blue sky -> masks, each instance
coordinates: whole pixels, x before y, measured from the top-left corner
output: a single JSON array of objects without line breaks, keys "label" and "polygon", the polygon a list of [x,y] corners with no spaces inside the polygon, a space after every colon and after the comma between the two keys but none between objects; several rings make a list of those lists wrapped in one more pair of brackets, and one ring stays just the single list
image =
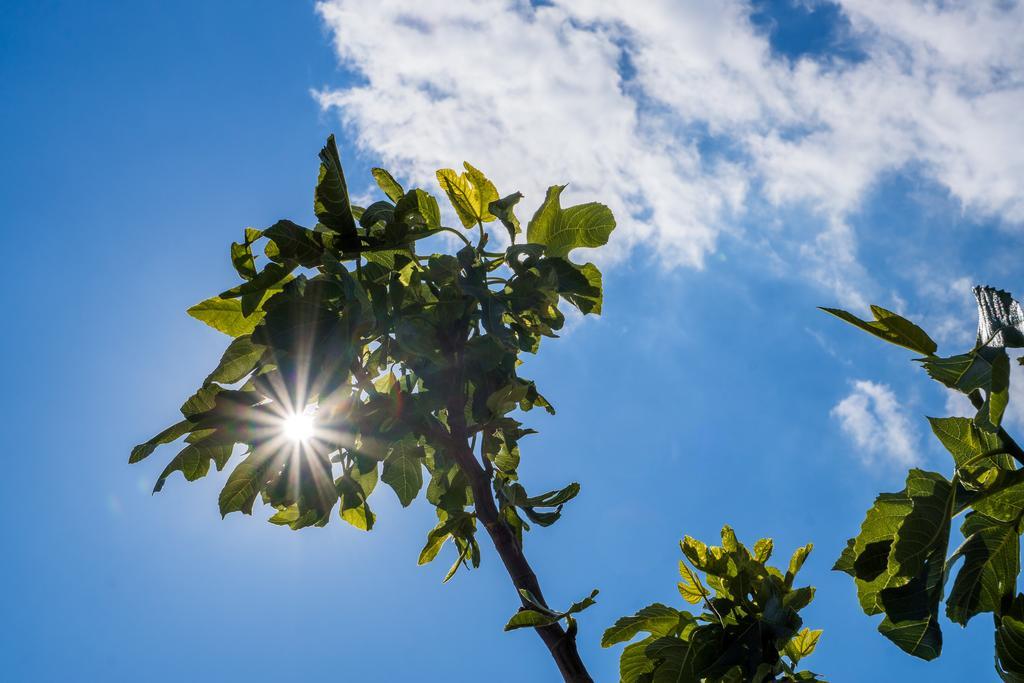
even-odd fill
[{"label": "blue sky", "polygon": [[[973,325],[968,285],[978,280],[1024,292],[1013,255],[1020,250],[1019,166],[999,102],[1018,95],[996,73],[1009,58],[934,49],[948,33],[909,33],[914,22],[882,24],[870,3],[756,3],[707,20],[749,65],[695,66],[681,53],[677,75],[656,71],[660,36],[640,17],[554,2],[516,30],[527,49],[511,54],[447,32],[462,19],[450,7],[424,35],[449,51],[412,61],[401,31],[379,32],[399,11],[387,2],[374,11],[343,0],[318,10],[306,2],[9,3],[0,30],[3,233],[12,285],[6,288],[7,428],[3,578],[10,629],[0,648],[11,681],[300,679],[552,681],[552,665],[532,633],[500,631],[516,602],[496,557],[485,547],[483,567],[441,586],[446,565],[416,566],[416,557],[434,516],[422,500],[403,510],[388,490],[374,494],[379,523],[369,535],[336,522],[295,533],[240,514],[220,520],[215,501],[226,472],[190,485],[175,477],[157,497],[148,492],[170,451],[128,468],[129,448],[172,421],[177,407],[215,364],[226,340],[184,315],[185,308],[233,283],[226,247],[248,225],[310,219],[317,150],[328,133],[338,132],[352,189],[366,193],[370,166],[385,162],[405,178],[424,178],[436,163],[478,162],[508,192],[523,188],[529,208],[544,184],[572,181],[573,201],[606,200],[621,223],[605,256],[605,315],[576,325],[523,368],[559,409],[558,416],[528,415],[540,434],[524,441],[523,478],[536,491],[578,479],[584,490],[556,526],[530,533],[526,548],[552,601],[567,602],[600,587],[599,602],[581,618],[580,648],[598,680],[614,680],[619,651],[598,648],[599,633],[619,617],[656,600],[678,605],[676,563],[683,533],[712,541],[725,522],[749,542],[772,535],[781,558],[805,541],[816,543],[802,579],[819,587],[804,622],[826,632],[808,666],[836,681],[925,679],[935,681],[994,679],[990,624],[980,616],[965,631],[946,622],[944,656],[929,664],[902,655],[860,611],[850,579],[828,569],[878,491],[899,489],[908,462],[948,473],[948,461],[927,435],[923,417],[957,408],[897,351],[816,312],[816,305],[881,303],[939,328],[940,352],[970,346]],[[877,109],[892,93],[857,94],[880,82],[904,84],[900,121],[864,115],[858,128],[819,102],[813,111],[779,104],[833,93],[842,111]],[[531,106],[535,136],[525,135],[514,105],[468,106],[497,86]],[[953,5],[930,24],[962,23],[964,44],[993,17]],[[975,113],[968,154],[945,138],[961,110]],[[704,103],[680,99],[684,83],[703,83]],[[421,3],[404,18],[432,20],[431,3]],[[563,61],[580,69],[552,82]],[[474,70],[493,65],[491,81]]]}]

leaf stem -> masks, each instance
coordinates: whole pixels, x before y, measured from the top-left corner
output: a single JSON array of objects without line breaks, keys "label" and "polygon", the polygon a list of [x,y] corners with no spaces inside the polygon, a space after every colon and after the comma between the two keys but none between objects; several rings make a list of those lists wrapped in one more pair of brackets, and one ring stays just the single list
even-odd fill
[{"label": "leaf stem", "polygon": [[466,245],[472,248],[473,246],[472,242],[467,238],[462,233],[455,229],[450,227],[446,227],[442,226],[438,230],[452,233],[459,237]]}]

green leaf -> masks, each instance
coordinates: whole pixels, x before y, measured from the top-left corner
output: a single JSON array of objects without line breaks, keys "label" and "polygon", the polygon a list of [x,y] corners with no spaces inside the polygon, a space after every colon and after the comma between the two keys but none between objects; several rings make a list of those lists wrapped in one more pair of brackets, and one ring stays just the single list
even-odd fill
[{"label": "green leaf", "polygon": [[222,518],[232,512],[239,511],[251,516],[254,502],[261,488],[266,482],[266,475],[273,459],[265,454],[257,454],[253,453],[240,462],[230,474],[219,496],[219,507]]},{"label": "green leaf", "polygon": [[355,507],[341,507],[339,513],[342,520],[354,527],[363,531],[367,531],[371,530],[375,521],[375,515],[370,509],[367,502],[363,501],[363,503]]},{"label": "green leaf", "polygon": [[769,560],[773,551],[773,540],[769,538],[762,538],[757,541],[754,546],[754,556],[757,561],[763,563]]},{"label": "green leaf", "polygon": [[855,552],[856,538],[849,538],[846,546],[832,568],[833,571],[841,571],[852,577],[856,578],[856,556]]},{"label": "green leaf", "polygon": [[296,503],[278,510],[274,515],[270,517],[267,521],[272,524],[286,526],[291,526],[300,520],[301,514]]},{"label": "green leaf", "polygon": [[422,468],[424,455],[422,447],[414,440],[406,439],[394,445],[384,461],[381,479],[393,489],[398,497],[403,507],[407,507],[418,494],[423,484]]},{"label": "green leaf", "polygon": [[294,264],[284,265],[276,263],[269,263],[265,268],[248,281],[219,294],[220,298],[228,299],[261,292],[270,289],[279,289],[282,284],[290,278],[290,274],[294,268]]},{"label": "green leaf", "polygon": [[954,489],[942,475],[913,468],[908,474],[905,491],[912,500],[912,508],[898,529],[889,562],[904,576],[916,576],[922,569],[927,559],[940,549],[944,559],[954,502]]},{"label": "green leaf", "polygon": [[204,380],[204,384],[215,382],[223,384],[232,384],[239,381],[249,374],[256,366],[267,348],[260,345],[253,344],[249,335],[243,335],[231,341],[214,371]]},{"label": "green leaf", "polygon": [[428,533],[426,543],[419,556],[418,560],[418,564],[422,565],[433,561],[436,557],[443,545],[451,536],[451,532],[455,525],[455,520],[442,520]]},{"label": "green leaf", "polygon": [[204,385],[184,402],[180,409],[181,414],[190,420],[194,420],[199,415],[215,408],[217,396],[223,391],[222,387],[215,385]]},{"label": "green leaf", "polygon": [[558,621],[557,615],[552,615],[529,609],[522,609],[513,615],[504,627],[505,632],[521,628],[532,627],[537,627],[550,625]]},{"label": "green leaf", "polygon": [[906,489],[898,494],[881,494],[867,515],[858,536],[837,563],[838,569],[841,562],[849,563],[849,554],[854,558],[852,567],[862,608],[868,615],[886,611],[882,594],[887,589],[894,589],[905,585],[935,563],[941,564],[945,557],[954,498],[952,485],[939,474],[913,469],[908,473]]},{"label": "green leaf", "polygon": [[662,663],[655,669],[652,683],[680,683],[692,681],[697,682],[704,678],[703,671],[717,659],[717,652],[720,646],[716,637],[710,631],[697,631],[687,640],[663,637],[652,642],[647,649],[648,655],[662,659]]},{"label": "green leaf", "polygon": [[209,471],[211,460],[215,462],[218,469],[222,468],[232,453],[232,444],[208,444],[200,442],[187,444],[183,450],[170,462],[160,475],[153,489],[154,493],[161,491],[168,477],[175,471],[181,471],[187,481],[194,481],[206,475]]},{"label": "green leaf", "polygon": [[527,396],[530,386],[528,383],[518,379],[515,379],[504,386],[494,391],[487,399],[486,404],[493,414],[497,416],[501,416],[515,409],[523,399]]},{"label": "green leaf", "polygon": [[436,199],[425,191],[418,189],[414,189],[405,194],[402,198],[398,200],[394,210],[394,214],[397,220],[407,225],[423,227],[429,231],[433,231],[440,227],[440,210]]},{"label": "green leaf", "polygon": [[699,577],[696,572],[692,571],[684,561],[680,559],[679,564],[679,570],[682,580],[678,584],[678,590],[681,596],[690,604],[697,604],[708,598],[709,594],[708,590],[704,587]]},{"label": "green leaf", "polygon": [[843,310],[822,307],[821,309],[869,333],[886,341],[925,355],[932,355],[937,349],[935,342],[919,327],[902,317],[878,306],[871,306],[875,321],[864,321]]},{"label": "green leaf", "polygon": [[584,314],[600,314],[602,309],[603,297],[602,275],[599,269],[590,262],[581,266],[572,263],[562,258],[553,257],[544,259],[542,263],[554,270],[558,281],[558,291],[560,295]]},{"label": "green leaf", "polygon": [[815,649],[818,642],[823,631],[804,628],[786,644],[784,651],[786,655],[790,658],[794,666],[802,659],[811,655]]},{"label": "green leaf", "polygon": [[490,202],[488,209],[490,213],[499,219],[509,232],[510,238],[510,243],[514,243],[517,235],[521,232],[520,223],[514,212],[514,207],[523,197],[522,193],[517,192],[500,199]]},{"label": "green leaf", "polygon": [[362,227],[366,228],[370,228],[378,223],[389,224],[394,221],[395,213],[395,206],[391,203],[387,201],[377,201],[368,206],[360,218],[359,222]]},{"label": "green leaf", "polygon": [[645,680],[645,676],[653,671],[656,663],[646,653],[648,646],[658,638],[654,635],[627,646],[623,651],[620,660],[620,683],[638,683]]},{"label": "green leaf", "polygon": [[956,468],[965,484],[975,488],[979,487],[985,474],[995,468],[1008,470],[1013,468],[1012,457],[1004,453],[995,453],[1005,447],[999,435],[979,429],[971,419],[962,417],[934,418],[928,417],[929,423],[934,434],[953,457]]},{"label": "green leaf", "polygon": [[580,491],[580,484],[573,482],[561,489],[549,491],[539,495],[526,498],[523,504],[528,507],[555,507],[565,503],[577,496]]},{"label": "green leaf", "polygon": [[510,448],[506,440],[502,439],[500,445],[493,458],[494,465],[503,472],[512,473],[516,472],[520,461],[520,453],[518,447],[513,444]]},{"label": "green leaf", "polygon": [[1017,578],[1020,572],[1020,550],[1019,535],[1015,525],[1004,523],[976,512],[972,512],[967,515],[962,526],[965,541],[948,560],[947,566],[951,566],[960,557],[964,557],[964,563],[957,576],[947,600],[947,616],[953,621],[965,626],[970,618],[981,612],[996,612],[1004,600],[1012,597],[1015,593]]},{"label": "green leaf", "polygon": [[804,546],[797,549],[792,556],[788,567],[785,579],[785,583],[787,587],[791,587],[797,573],[799,572],[813,548],[813,544],[809,543]]},{"label": "green leaf", "polygon": [[972,505],[975,511],[1003,522],[1016,522],[1024,516],[1024,481],[1021,481],[1021,475],[1024,475],[1024,470],[1016,470],[1011,473],[1003,473],[987,488],[974,500]]},{"label": "green leaf", "polygon": [[[267,255],[275,261],[284,262],[289,273],[292,268],[291,262],[297,262],[304,267],[315,267],[321,265],[323,260],[323,244],[318,233],[287,220],[281,220],[263,231],[263,235],[271,240],[273,248],[268,247]],[[269,265],[265,269],[260,288],[266,288],[276,283],[272,280],[280,274],[280,269],[270,269]],[[247,284],[251,287],[256,288],[255,280]],[[238,289],[248,286],[244,285]]]},{"label": "green leaf", "polygon": [[1004,352],[996,355],[992,363],[992,378],[984,404],[979,413],[979,425],[991,432],[998,431],[1009,400],[1010,367],[1008,355]]},{"label": "green leaf", "polygon": [[588,597],[574,603],[564,612],[557,613],[545,607],[528,590],[520,589],[524,601],[537,609],[523,607],[512,617],[506,625],[504,630],[509,631],[519,628],[544,626],[549,625],[578,613],[595,604],[594,599],[599,592],[596,588]]},{"label": "green leaf", "polygon": [[894,578],[889,566],[889,557],[896,534],[906,516],[912,510],[912,501],[902,492],[897,494],[887,493],[880,494],[866,516],[850,553],[854,557],[853,574],[856,582],[860,604],[865,613],[869,615],[880,613],[883,609],[878,595],[880,591],[891,583],[898,584],[907,581],[901,577]]},{"label": "green leaf", "polygon": [[[968,353],[946,358],[922,359],[922,364],[929,376],[950,388],[968,394],[979,389],[991,392],[994,382],[997,387],[996,391],[1008,391],[1009,375],[1009,363],[1004,349],[979,348]],[[978,415],[986,421],[978,426],[988,427],[988,406]],[[1005,407],[1005,398],[1001,396],[998,403]],[[997,415],[1001,419],[1001,411]]]},{"label": "green leaf", "polygon": [[340,500],[339,513],[341,519],[354,527],[363,531],[371,530],[375,521],[375,516],[369,506],[367,499],[374,489],[379,478],[376,460],[366,464],[365,471],[361,471],[358,466],[354,466],[335,482],[337,492]]},{"label": "green leaf", "polygon": [[547,255],[554,257],[567,257],[573,249],[581,247],[598,247],[606,244],[615,224],[614,218],[608,207],[598,203],[590,203],[574,206],[564,209],[560,208],[560,195],[566,186],[549,186],[545,200],[528,224],[527,238],[530,243],[546,245]]},{"label": "green leaf", "polygon": [[1024,596],[1018,595],[1014,600],[1010,608],[1002,615],[997,614],[995,620],[996,624],[995,643],[997,670],[1002,680],[1014,683],[1021,683],[1024,679],[1024,617],[1021,613]]},{"label": "green leaf", "polygon": [[321,162],[316,188],[314,194],[314,211],[320,223],[341,236],[343,250],[348,251],[357,250],[359,241],[344,175],[334,136],[330,135],[325,146],[319,154]]},{"label": "green leaf", "polygon": [[896,588],[886,588],[881,593],[887,615],[877,628],[880,632],[908,654],[929,661],[939,656],[942,645],[942,636],[938,621],[938,604],[941,600],[942,564],[941,558],[937,558],[923,576],[916,578],[907,584]]},{"label": "green leaf", "polygon": [[387,170],[374,167],[371,172],[380,189],[394,202],[398,202],[404,196],[405,192],[402,187]]},{"label": "green leaf", "polygon": [[[802,621],[797,611],[810,603],[814,593],[812,586],[792,589],[779,570],[764,563],[770,558],[773,544],[769,538],[758,541],[753,555],[738,540],[732,528],[727,525],[722,528],[721,547],[711,547],[687,535],[680,544],[683,554],[698,570],[706,573],[703,583],[687,564],[680,562],[680,593],[692,604],[703,603],[705,610],[696,615],[655,604],[632,617],[622,618],[605,633],[601,644],[605,647],[634,638],[640,632],[651,633],[641,647],[629,646],[623,653],[619,668],[623,680],[721,683],[778,680],[816,680],[810,672],[794,673],[780,658],[787,643],[793,659],[810,653],[821,631],[800,631]],[[809,544],[796,552],[792,570],[796,572],[810,548]]]},{"label": "green leaf", "polygon": [[162,431],[147,441],[134,447],[130,455],[129,464],[134,464],[148,457],[155,449],[158,445],[170,443],[192,430],[193,424],[187,420],[183,420]]},{"label": "green leaf", "polygon": [[230,254],[232,263],[236,271],[243,279],[250,280],[255,277],[257,273],[253,254],[251,249],[250,242],[247,241],[243,243],[232,243],[230,249]]},{"label": "green leaf", "polygon": [[[882,585],[876,585],[876,602],[870,607],[877,607],[887,615],[878,628],[880,632],[909,654],[928,660],[937,657],[941,651],[942,637],[938,622],[938,607],[942,598],[945,561],[954,502],[954,487],[939,474],[913,469],[908,474],[906,487],[903,493],[909,500],[911,509],[888,524],[895,527],[895,535],[883,574],[888,578]],[[858,576],[858,589],[862,580]]]},{"label": "green leaf", "polygon": [[634,615],[620,618],[613,625],[604,632],[601,642],[601,647],[609,647],[614,644],[631,640],[640,632],[647,632],[654,636],[664,636],[676,629],[680,622],[680,611],[660,603],[655,603],[642,609]]},{"label": "green leaf", "polygon": [[798,611],[808,606],[813,599],[815,594],[815,588],[807,586],[793,589],[783,597],[783,603],[784,607]]},{"label": "green leaf", "polygon": [[567,610],[561,614],[562,617],[577,614],[597,603],[594,598],[599,594],[599,590],[594,589],[589,596],[582,599],[571,604]]},{"label": "green leaf", "polygon": [[478,170],[471,166],[468,162],[464,162],[465,172],[460,174],[451,169],[439,169],[436,173],[439,184],[448,197],[460,220],[465,228],[472,228],[479,222],[490,222],[497,218],[488,210],[491,202],[498,200],[499,196],[493,184]]},{"label": "green leaf", "polygon": [[[225,299],[218,296],[208,299],[193,306],[187,310],[188,314],[221,332],[233,337],[251,334],[264,315],[263,311],[258,307],[248,314],[243,313],[240,299]],[[267,290],[260,304],[275,293],[274,290]]]}]

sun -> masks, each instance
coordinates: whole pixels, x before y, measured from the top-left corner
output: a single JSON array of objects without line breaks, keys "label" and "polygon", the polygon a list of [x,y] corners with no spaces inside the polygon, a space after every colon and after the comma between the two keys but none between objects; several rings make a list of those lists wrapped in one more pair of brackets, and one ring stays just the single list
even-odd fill
[{"label": "sun", "polygon": [[284,418],[282,427],[285,437],[294,442],[308,442],[314,435],[315,431],[313,414],[306,412],[301,413],[293,413]]}]

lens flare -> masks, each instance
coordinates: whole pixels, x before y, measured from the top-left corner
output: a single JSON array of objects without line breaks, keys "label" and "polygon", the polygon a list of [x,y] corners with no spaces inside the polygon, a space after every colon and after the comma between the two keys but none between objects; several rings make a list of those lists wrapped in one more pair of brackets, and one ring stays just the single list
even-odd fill
[{"label": "lens flare", "polygon": [[288,415],[284,418],[282,427],[284,435],[289,439],[295,442],[306,442],[314,436],[315,431],[313,414],[306,412]]}]

